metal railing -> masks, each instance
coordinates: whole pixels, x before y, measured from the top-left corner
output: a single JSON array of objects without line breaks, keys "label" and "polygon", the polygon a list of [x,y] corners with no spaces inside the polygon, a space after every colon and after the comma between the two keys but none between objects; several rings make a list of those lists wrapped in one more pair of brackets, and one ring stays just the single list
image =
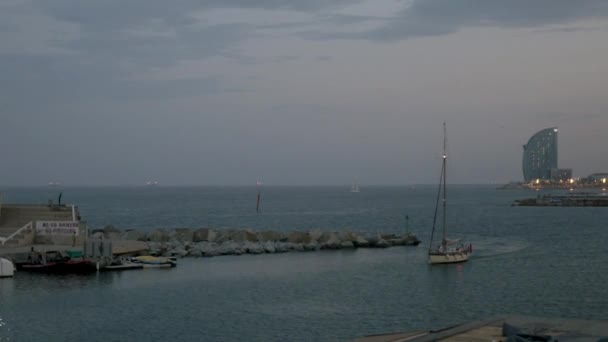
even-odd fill
[{"label": "metal railing", "polygon": [[29,222],[6,238],[4,238],[0,237],[0,241],[2,245],[5,245],[7,241],[9,241],[10,240],[24,231],[29,230],[27,229],[32,229],[33,225],[33,222]]}]

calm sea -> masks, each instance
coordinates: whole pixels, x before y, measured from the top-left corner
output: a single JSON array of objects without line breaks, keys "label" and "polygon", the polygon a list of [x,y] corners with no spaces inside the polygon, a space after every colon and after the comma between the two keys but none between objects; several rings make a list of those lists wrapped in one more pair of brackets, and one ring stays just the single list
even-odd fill
[{"label": "calm sea", "polygon": [[512,200],[537,195],[527,191],[497,191],[490,187],[472,186],[449,186],[449,232],[473,243],[474,255],[467,264],[429,267],[425,259],[435,201],[436,187],[362,187],[360,193],[349,193],[349,187],[270,187],[262,189],[262,213],[255,213],[256,188],[239,187],[77,188],[52,189],[44,188],[1,189],[4,203],[45,203],[63,191],[62,202],[78,204],[83,217],[92,229],[111,224],[119,228],[226,227],[284,230],[322,229],[335,231],[347,229],[365,232],[404,232],[404,215],[409,215],[409,228],[424,242],[418,247],[236,256],[180,260],[177,268],[166,270],[148,270],[80,276],[43,276],[20,272],[12,279],[0,279],[0,341],[285,341],[341,341],[368,334],[432,328],[508,313],[595,319],[608,319],[608,208],[510,207]]}]

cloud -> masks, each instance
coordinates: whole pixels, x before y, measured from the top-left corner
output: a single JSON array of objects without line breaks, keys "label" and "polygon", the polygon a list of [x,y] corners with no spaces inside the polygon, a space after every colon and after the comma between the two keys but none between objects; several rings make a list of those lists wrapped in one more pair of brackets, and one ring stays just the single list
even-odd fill
[{"label": "cloud", "polygon": [[136,26],[151,19],[158,19],[170,26],[179,26],[188,25],[193,23],[192,13],[197,11],[224,8],[257,9],[273,10],[282,9],[301,11],[317,11],[330,9],[354,2],[350,0],[310,0],[306,1],[290,0],[211,0],[204,1],[188,0],[177,0],[169,2],[162,0],[134,0],[130,1],[112,0],[99,1],[61,0],[48,1],[44,0],[38,0],[37,5],[41,7],[52,16],[61,20],[80,24],[86,30],[113,30]]},{"label": "cloud", "polygon": [[[211,71],[201,78],[184,80],[184,88],[174,81],[153,80],[149,86],[144,86],[144,81],[129,80],[158,68],[167,68],[189,60],[198,60],[218,56],[246,66],[257,62],[239,49],[242,43],[268,34],[257,24],[239,20],[240,16],[235,16],[236,21],[225,23],[214,23],[198,13],[209,13],[217,9],[262,10],[307,12],[306,18],[313,18],[318,11],[334,9],[353,2],[349,0],[280,1],[276,0],[177,0],[169,2],[162,0],[115,0],[93,1],[69,0],[14,0],[0,3],[0,36],[4,43],[0,50],[0,68],[5,72],[0,84],[15,95],[9,102],[16,104],[20,91],[51,102],[83,100],[103,94],[110,98],[127,98],[130,93],[136,98],[143,97],[146,89],[152,98],[176,96],[176,91],[161,91],[160,89],[184,89],[188,95],[191,89],[200,89],[204,92],[234,91],[233,87],[222,85],[223,80]],[[294,58],[280,54],[270,62],[284,62]],[[280,31],[279,27],[268,26],[267,30]],[[284,25],[291,24],[289,16]]]},{"label": "cloud", "polygon": [[483,26],[506,27],[540,27],[548,25],[563,24],[584,19],[600,18],[608,16],[608,2],[603,0],[581,0],[577,1],[563,0],[511,0],[507,1],[499,0],[413,0],[410,5],[396,13],[395,17],[387,19],[387,24],[368,30],[356,32],[307,32],[306,36],[321,39],[361,39],[379,41],[395,41],[415,37],[434,36],[452,33],[467,27]]}]

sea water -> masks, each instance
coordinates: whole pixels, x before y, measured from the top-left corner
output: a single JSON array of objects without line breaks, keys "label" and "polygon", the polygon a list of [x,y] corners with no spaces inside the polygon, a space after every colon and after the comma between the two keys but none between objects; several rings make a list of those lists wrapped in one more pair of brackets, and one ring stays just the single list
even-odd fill
[{"label": "sea water", "polygon": [[236,340],[259,341],[342,341],[369,334],[433,328],[505,314],[519,314],[605,320],[608,316],[608,257],[605,243],[608,239],[608,210],[604,208],[569,207],[511,207],[512,200],[537,195],[523,190],[500,191],[484,186],[448,186],[448,235],[473,243],[474,253],[469,262],[457,265],[428,266],[426,260],[437,190],[434,186],[361,188],[361,193],[352,193],[346,187],[270,187],[262,189],[261,213],[255,211],[256,191],[254,187],[155,187],[63,188],[2,188],[3,203],[46,203],[62,192],[62,203],[78,205],[91,230],[110,224],[122,229],[134,228],[143,229],[191,227],[271,229],[284,231],[318,229],[330,231],[349,230],[371,233],[402,233],[406,230],[405,215],[409,217],[409,229],[423,241],[419,246],[366,249],[180,259],[177,268],[104,273],[87,276],[68,275],[56,276],[17,272],[14,278],[0,279],[0,341],[175,341],[179,340],[232,341]]}]

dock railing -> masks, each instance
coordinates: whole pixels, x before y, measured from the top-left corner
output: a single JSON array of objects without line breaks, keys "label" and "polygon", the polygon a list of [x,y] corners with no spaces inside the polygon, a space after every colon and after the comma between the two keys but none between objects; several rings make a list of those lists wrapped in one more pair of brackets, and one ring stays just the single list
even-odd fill
[{"label": "dock railing", "polygon": [[9,241],[15,237],[23,232],[24,232],[33,228],[33,222],[29,222],[7,237],[5,238],[0,237],[0,243],[3,245],[5,245],[7,241]]}]

